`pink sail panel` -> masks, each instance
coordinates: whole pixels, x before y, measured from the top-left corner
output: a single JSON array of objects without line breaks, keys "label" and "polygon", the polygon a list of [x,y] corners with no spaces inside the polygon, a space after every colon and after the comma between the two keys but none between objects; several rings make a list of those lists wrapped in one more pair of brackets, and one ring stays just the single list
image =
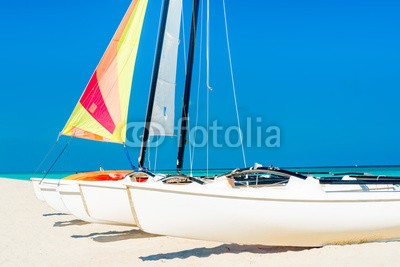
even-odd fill
[{"label": "pink sail panel", "polygon": [[116,127],[112,118],[111,117],[103,98],[98,84],[96,72],[95,72],[90,81],[79,102],[92,116],[95,119],[105,128],[111,133],[114,132],[115,128]]}]

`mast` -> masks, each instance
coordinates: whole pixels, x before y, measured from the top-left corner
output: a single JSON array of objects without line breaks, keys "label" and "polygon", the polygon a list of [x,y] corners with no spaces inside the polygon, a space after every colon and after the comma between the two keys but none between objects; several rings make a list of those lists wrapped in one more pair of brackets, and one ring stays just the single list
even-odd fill
[{"label": "mast", "polygon": [[181,171],[183,164],[183,160],[186,141],[187,131],[189,105],[192,76],[193,67],[195,50],[196,36],[197,30],[197,25],[199,6],[199,0],[193,0],[192,19],[192,24],[191,29],[189,50],[186,77],[184,94],[181,121],[181,129],[180,133],[178,153],[177,162],[177,172]]},{"label": "mast", "polygon": [[156,54],[153,71],[150,91],[146,116],[144,132],[143,136],[141,149],[139,159],[139,168],[143,168],[145,159],[147,144],[149,138],[151,119],[152,117],[153,107],[156,90],[160,64],[165,32],[170,0],[164,0],[162,15],[159,32]]}]

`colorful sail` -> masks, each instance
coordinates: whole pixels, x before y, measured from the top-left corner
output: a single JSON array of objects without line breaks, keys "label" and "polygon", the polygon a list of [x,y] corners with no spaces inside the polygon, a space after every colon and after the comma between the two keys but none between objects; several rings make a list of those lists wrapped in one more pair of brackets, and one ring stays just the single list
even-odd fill
[{"label": "colorful sail", "polygon": [[124,143],[126,139],[126,127],[128,110],[132,80],[138,47],[148,0],[133,0],[102,58],[93,74],[80,99],[70,117],[61,134],[66,135],[93,140],[120,143]]},{"label": "colorful sail", "polygon": [[176,78],[177,61],[179,41],[181,17],[182,5],[182,0],[171,0],[169,6],[163,45],[157,84],[151,121],[150,131],[150,135],[157,136],[163,135],[168,136],[174,136],[174,114]]}]

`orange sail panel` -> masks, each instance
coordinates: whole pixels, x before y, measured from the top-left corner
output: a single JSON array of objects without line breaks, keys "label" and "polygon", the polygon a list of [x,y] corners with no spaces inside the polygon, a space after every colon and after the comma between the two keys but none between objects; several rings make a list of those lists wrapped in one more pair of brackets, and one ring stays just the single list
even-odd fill
[{"label": "orange sail panel", "polygon": [[133,0],[125,15],[107,49],[93,74],[80,99],[70,117],[61,134],[93,140],[120,143],[124,143],[126,139],[126,127],[130,94],[135,62],[148,0]]}]

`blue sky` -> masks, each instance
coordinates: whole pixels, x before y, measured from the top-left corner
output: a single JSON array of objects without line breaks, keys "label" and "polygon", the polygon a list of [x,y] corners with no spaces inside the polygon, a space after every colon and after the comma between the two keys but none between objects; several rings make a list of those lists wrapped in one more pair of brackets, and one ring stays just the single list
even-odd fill
[{"label": "blue sky", "polygon": [[[250,0],[240,4],[236,1],[226,0],[237,95],[241,121],[244,125],[247,117],[263,119],[258,125],[263,129],[275,125],[281,129],[281,144],[280,148],[252,147],[246,148],[247,163],[260,162],[266,165],[289,166],[378,165],[399,164],[400,142],[398,138],[400,123],[398,104],[400,97],[400,2],[387,0],[361,1],[260,1]],[[26,1],[4,1],[0,3],[1,49],[0,81],[1,91],[0,172],[34,170],[56,139],[59,132],[63,127],[129,4],[129,0],[109,1]],[[226,127],[236,124],[224,30],[221,0],[213,0],[211,8],[211,82],[214,89],[210,94],[210,121],[216,120]],[[160,0],[150,0],[144,26],[133,84],[129,120],[141,122],[145,115],[160,7]],[[101,163],[106,168],[129,168],[121,145],[94,142],[74,139],[54,170],[96,170]],[[211,148],[209,162],[210,168],[243,166],[240,148]],[[158,149],[157,169],[174,169],[176,160],[176,138],[168,138]],[[179,116],[184,80],[184,69],[181,48],[179,63],[176,102]],[[199,125],[206,125],[205,78],[202,74]],[[196,149],[194,168],[206,167],[205,148]],[[44,167],[48,166],[69,139],[64,136]],[[185,0],[186,34],[188,38],[191,1]],[[196,87],[192,92],[192,122],[194,122]],[[135,163],[140,151],[136,148],[129,148]],[[184,167],[189,168],[188,152]],[[151,149],[151,165],[155,151]]]}]

